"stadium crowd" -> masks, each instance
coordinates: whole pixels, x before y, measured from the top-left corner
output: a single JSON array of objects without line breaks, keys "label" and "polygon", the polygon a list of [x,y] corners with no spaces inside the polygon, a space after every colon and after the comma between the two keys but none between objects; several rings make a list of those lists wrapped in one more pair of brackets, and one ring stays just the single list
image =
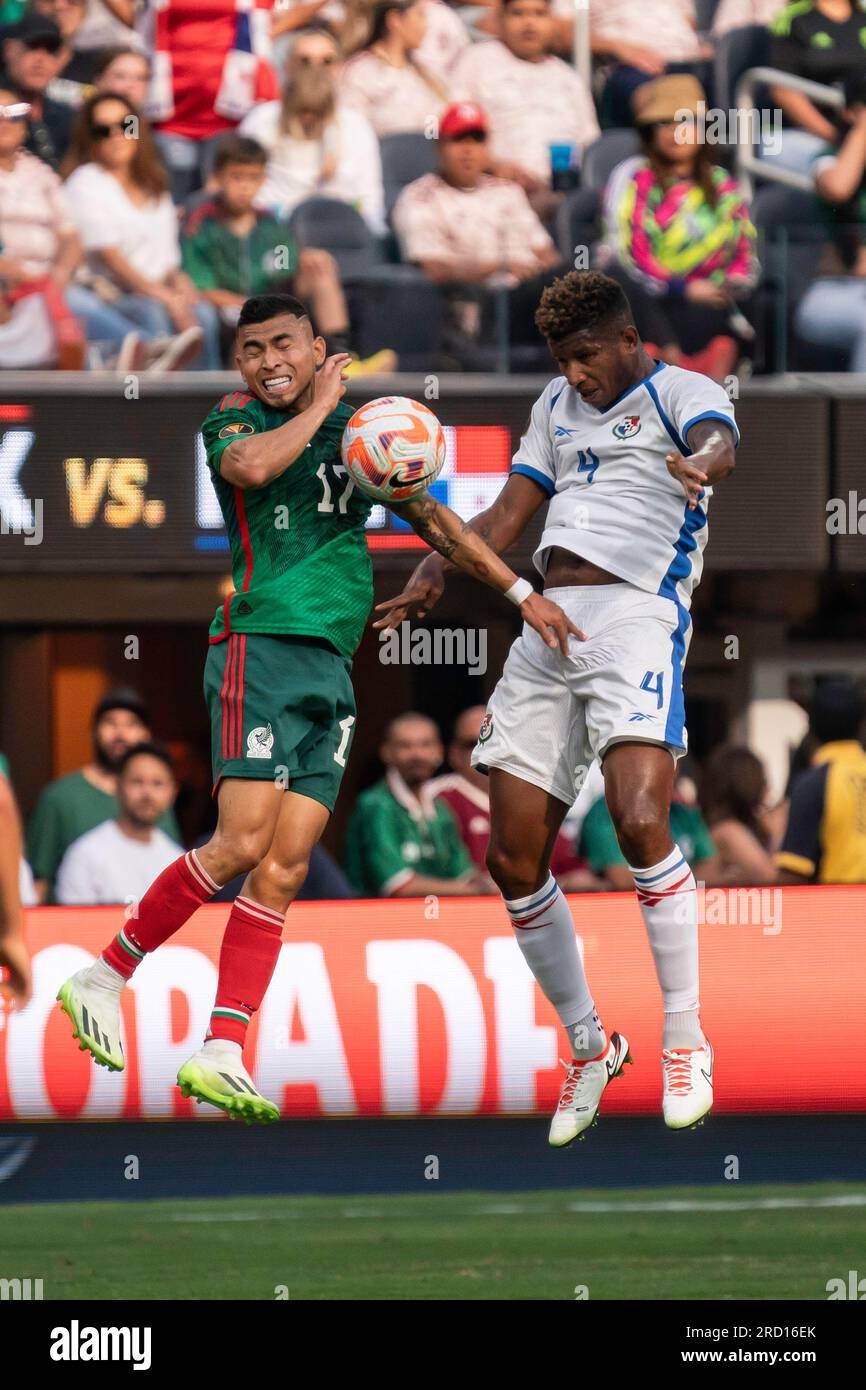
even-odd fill
[{"label": "stadium crowd", "polygon": [[[658,356],[724,380],[731,371],[793,366],[863,369],[866,361],[866,260],[860,234],[866,187],[866,27],[853,0],[590,0],[590,82],[572,62],[575,19],[571,0],[200,0],[0,0],[0,366],[9,368],[212,369],[227,365],[239,306],[248,294],[286,287],[308,302],[333,351],[353,350],[355,374],[403,366],[544,369],[532,314],[543,284],[585,255],[625,283],[643,336]],[[736,79],[749,67],[769,63],[781,77],[759,95],[764,176],[750,201],[734,174],[735,131],[707,125],[707,110],[730,116]],[[763,253],[784,232],[788,272]],[[816,101],[795,85],[803,79],[823,85],[830,97]],[[811,182],[811,194],[778,179],[792,173]]]},{"label": "stadium crowd", "polygon": [[[670,829],[699,881],[707,887],[866,882],[866,755],[861,738],[866,710],[862,693],[853,681],[833,677],[818,684],[811,705],[808,733],[792,753],[786,795],[773,805],[762,760],[745,746],[718,745],[698,768],[689,757],[677,778]],[[6,843],[22,846],[17,870],[23,902],[69,905],[122,904],[132,909],[156,875],[176,858],[182,838],[174,812],[179,782],[172,752],[153,736],[148,710],[136,690],[119,688],[107,692],[92,713],[92,761],[44,787],[22,837],[5,766],[0,759],[0,820],[10,817]],[[459,713],[445,747],[438,724],[424,714],[406,711],[381,731],[379,779],[357,795],[337,860],[321,844],[315,848],[301,898],[466,896],[496,893],[485,862],[490,825],[487,777],[469,762],[483,723],[484,706],[473,706]],[[594,762],[552,848],[552,869],[565,892],[630,891],[632,881],[606,805],[601,767]],[[233,901],[243,883],[226,884],[216,900]]]}]

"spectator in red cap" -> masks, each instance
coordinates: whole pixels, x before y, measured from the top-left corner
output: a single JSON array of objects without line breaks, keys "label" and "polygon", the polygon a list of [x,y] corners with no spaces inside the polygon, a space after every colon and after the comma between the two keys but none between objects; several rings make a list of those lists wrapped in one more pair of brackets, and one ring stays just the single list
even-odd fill
[{"label": "spectator in red cap", "polygon": [[449,106],[440,120],[438,146],[439,172],[426,174],[400,192],[392,217],[404,259],[417,263],[431,279],[442,281],[480,282],[505,272],[515,284],[540,274],[558,263],[559,255],[519,184],[487,173],[490,162],[487,119],[481,107],[470,101]]},{"label": "spectator in red cap", "polygon": [[438,146],[439,172],[425,175],[407,186],[396,201],[392,217],[404,260],[416,263],[433,280],[453,286],[448,295],[456,355],[460,357],[459,339],[467,344],[484,336],[483,310],[490,312],[489,300],[466,288],[475,284],[508,288],[513,338],[524,341],[543,280],[559,262],[558,253],[519,183],[485,173],[491,162],[486,115],[476,103],[467,102],[449,106],[440,120]]},{"label": "spectator in red cap", "polygon": [[571,164],[578,165],[583,148],[600,134],[591,94],[574,68],[553,54],[555,25],[550,0],[502,0],[500,39],[474,44],[462,53],[455,66],[451,89],[454,98],[479,103],[489,118],[493,172],[520,183],[543,216],[549,207],[554,147],[565,152]]}]

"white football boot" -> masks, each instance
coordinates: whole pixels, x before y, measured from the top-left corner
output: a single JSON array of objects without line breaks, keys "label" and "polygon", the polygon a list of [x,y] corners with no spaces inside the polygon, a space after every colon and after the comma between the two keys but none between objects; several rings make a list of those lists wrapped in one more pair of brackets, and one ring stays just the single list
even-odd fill
[{"label": "white football boot", "polygon": [[705,1040],[705,1046],[693,1049],[664,1049],[662,1055],[663,1083],[663,1115],[667,1127],[676,1130],[692,1127],[702,1122],[711,1111],[713,1100],[713,1050],[709,1042]]},{"label": "white football boot", "polygon": [[563,1084],[557,1109],[552,1119],[549,1134],[550,1146],[564,1147],[580,1136],[595,1123],[599,1106],[604,1090],[611,1080],[620,1075],[624,1064],[633,1062],[626,1037],[614,1032],[604,1053],[596,1059],[586,1060],[573,1059],[570,1064],[562,1062],[567,1074]]},{"label": "white football boot", "polygon": [[94,967],[88,966],[77,972],[62,985],[57,996],[63,1010],[72,1021],[74,1038],[78,1039],[80,1050],[90,1052],[96,1063],[114,1071],[122,1071],[125,1065],[120,1034],[120,1010],[121,990],[108,988],[93,981]]},{"label": "white football boot", "polygon": [[277,1107],[258,1092],[237,1049],[229,1047],[224,1052],[211,1046],[207,1050],[203,1048],[181,1066],[176,1082],[185,1097],[195,1097],[199,1103],[204,1100],[226,1112],[232,1119],[244,1119],[248,1125],[254,1122],[268,1123],[281,1118]]}]

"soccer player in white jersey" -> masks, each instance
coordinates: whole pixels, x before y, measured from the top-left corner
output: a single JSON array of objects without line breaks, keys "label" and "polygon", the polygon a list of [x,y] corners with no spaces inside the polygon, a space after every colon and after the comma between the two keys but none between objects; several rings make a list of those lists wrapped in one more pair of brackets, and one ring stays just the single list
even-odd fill
[{"label": "soccer player in white jersey", "polygon": [[[498,554],[507,550],[545,502],[548,514],[534,561],[544,578],[544,594],[558,603],[580,631],[567,656],[549,649],[529,627],[515,640],[490,703],[471,762],[490,773],[491,828],[487,865],[503,896],[526,962],[565,1026],[573,1052],[549,1135],[554,1147],[568,1144],[593,1124],[605,1087],[630,1058],[625,1037],[602,1027],[585,977],[568,906],[548,868],[552,844],[592,757],[602,759],[607,804],[634,881],[663,997],[663,1119],[672,1130],[690,1127],[703,1119],[712,1106],[713,1051],[700,1025],[696,884],[682,851],[670,838],[669,815],[676,760],[686,751],[682,676],[691,633],[690,596],[700,577],[711,489],[733,470],[738,433],[729,399],[721,387],[704,376],[652,360],[641,343],[621,286],[598,272],[570,272],[545,290],[535,320],[561,372],[537,400],[505,486],[492,506],[469,523]],[[433,553],[418,566],[403,593],[383,604],[379,628],[400,623],[411,610],[426,614],[441,595],[449,564]]]}]

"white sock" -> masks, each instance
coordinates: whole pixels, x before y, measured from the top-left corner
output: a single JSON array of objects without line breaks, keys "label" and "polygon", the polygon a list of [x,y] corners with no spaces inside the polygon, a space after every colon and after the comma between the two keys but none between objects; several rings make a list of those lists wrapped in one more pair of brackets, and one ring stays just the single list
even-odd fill
[{"label": "white sock", "polygon": [[224,1038],[210,1038],[205,1041],[202,1050],[206,1055],[217,1057],[230,1058],[231,1060],[242,1061],[242,1046],[238,1043]]},{"label": "white sock", "polygon": [[607,1049],[607,1038],[594,1007],[585,1017],[566,1029],[571,1042],[573,1058],[579,1060],[596,1059]]},{"label": "white sock", "polygon": [[119,995],[128,981],[109,965],[100,955],[89,969],[90,983],[98,987]]},{"label": "white sock", "polygon": [[[576,1025],[588,1028],[587,1041],[591,1050],[587,1053],[585,1044],[581,1050],[588,1056],[597,1055],[603,1044],[603,1031],[591,1025],[594,1006],[578,951],[573,919],[565,899],[551,874],[546,883],[534,893],[517,900],[503,900],[514,927],[517,940],[525,960],[545,996],[555,1008],[570,1037]],[[577,1034],[578,1041],[583,1042],[583,1034]]]},{"label": "white sock", "polygon": [[[647,932],[663,997],[666,1022],[663,1046],[701,1046],[704,1040],[698,1021],[699,999],[699,979],[696,883],[680,848],[676,845],[668,856],[656,865],[640,868],[630,866]],[[669,1016],[676,1016],[676,1022],[672,1028],[667,1021]],[[667,1037],[676,1037],[679,1041],[671,1043]],[[693,1039],[687,1042],[679,1040],[683,1037]]]},{"label": "white sock", "polygon": [[700,1025],[699,1012],[696,1010],[679,1012],[664,1012],[663,1049],[688,1050],[703,1046],[705,1039]]}]

